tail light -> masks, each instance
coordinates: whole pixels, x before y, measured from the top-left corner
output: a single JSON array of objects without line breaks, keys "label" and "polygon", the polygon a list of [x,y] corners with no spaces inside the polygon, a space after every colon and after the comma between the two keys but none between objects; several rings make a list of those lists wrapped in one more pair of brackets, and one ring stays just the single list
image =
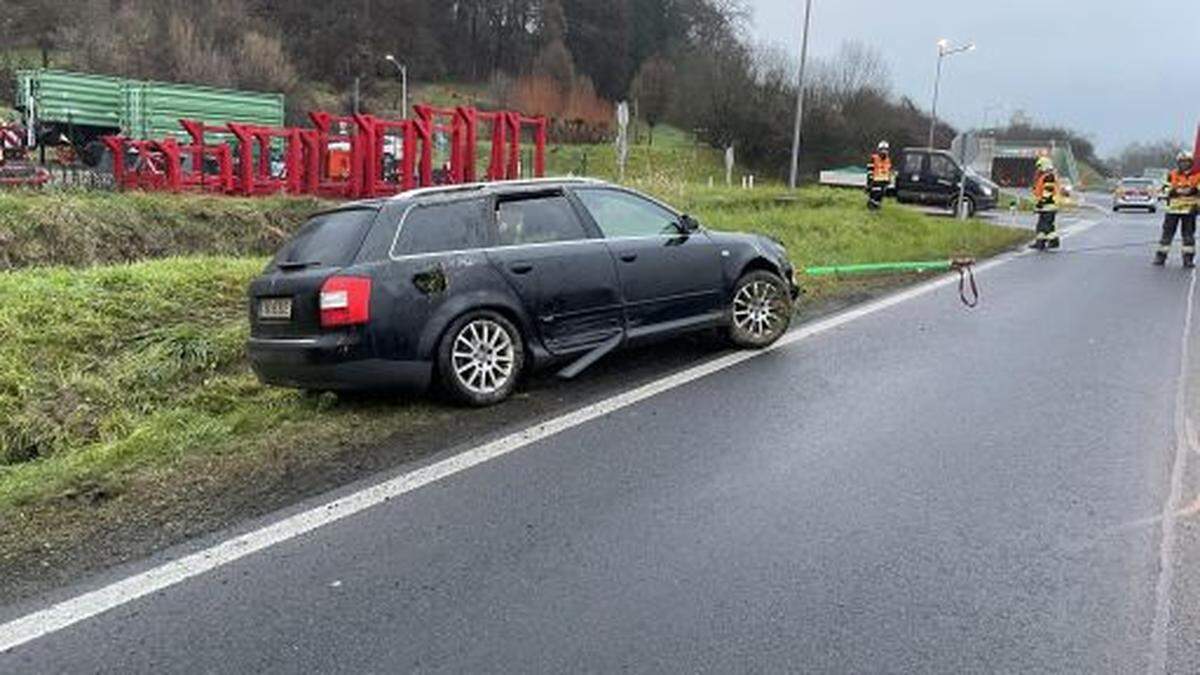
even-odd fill
[{"label": "tail light", "polygon": [[369,305],[370,301],[371,279],[363,277],[335,276],[326,280],[322,285],[319,297],[320,325],[325,328],[366,324],[370,317]]}]

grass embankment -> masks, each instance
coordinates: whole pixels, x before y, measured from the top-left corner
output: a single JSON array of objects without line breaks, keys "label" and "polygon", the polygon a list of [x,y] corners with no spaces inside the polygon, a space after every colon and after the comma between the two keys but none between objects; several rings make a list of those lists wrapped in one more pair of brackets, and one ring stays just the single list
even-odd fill
[{"label": "grass embankment", "polygon": [[184,196],[135,192],[121,193],[56,190],[0,191],[0,270],[37,265],[82,266],[181,255],[267,255],[277,250],[290,231],[309,214],[328,203],[317,199],[276,197],[254,199],[211,196]]},{"label": "grass embankment", "polygon": [[381,402],[338,405],[333,397],[308,397],[296,392],[260,386],[249,371],[244,355],[246,282],[263,268],[264,258],[191,257],[83,269],[33,269],[0,274],[0,404],[0,513],[53,500],[102,501],[120,494],[129,480],[160,480],[162,470],[187,471],[224,454],[244,454],[251,462],[282,450],[310,452],[379,438],[431,413],[420,406],[392,407]]},{"label": "grass embankment", "polygon": [[[204,256],[80,268],[44,267],[0,272],[0,441],[0,514],[26,514],[63,504],[107,502],[140,485],[164,485],[199,474],[218,477],[231,466],[252,466],[267,459],[283,464],[313,461],[326,449],[379,441],[396,431],[456,413],[433,404],[307,396],[258,384],[245,362],[245,286],[262,268],[265,258]],[[705,189],[651,180],[644,185],[690,211],[714,229],[762,232],[784,241],[799,265],[949,258],[956,255],[987,255],[1011,246],[1026,235],[1020,231],[930,217],[891,204],[877,214],[867,214],[859,193],[817,188],[802,190],[795,202],[779,202],[780,190]],[[191,197],[103,197],[118,208],[120,199],[153,200],[163,210],[174,200],[182,211],[198,207]],[[90,216],[72,215],[65,219],[83,230],[76,238],[90,238]],[[255,252],[262,243],[248,224],[240,241]],[[283,215],[246,216],[249,222],[269,223]],[[18,519],[0,518],[0,544],[5,544],[3,530]],[[159,224],[166,241],[173,240],[172,225]],[[216,251],[228,251],[229,242],[215,241]],[[286,204],[287,213],[310,206]],[[168,215],[165,223],[179,222],[184,216]]]}]

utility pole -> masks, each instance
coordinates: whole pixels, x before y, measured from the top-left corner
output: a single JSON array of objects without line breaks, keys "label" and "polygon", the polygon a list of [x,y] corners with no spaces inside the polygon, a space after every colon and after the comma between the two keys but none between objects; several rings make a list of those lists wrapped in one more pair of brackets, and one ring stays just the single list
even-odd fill
[{"label": "utility pole", "polygon": [[402,118],[407,119],[409,110],[408,101],[408,84],[407,65],[399,63],[393,54],[387,54],[384,59],[393,64],[398,70],[401,77],[402,89]]},{"label": "utility pole", "polygon": [[797,98],[794,128],[789,187],[792,191],[796,189],[798,180],[798,170],[803,114],[803,101],[805,85],[805,72],[812,5],[812,0],[806,0],[803,24],[799,70],[797,88]]},{"label": "utility pole", "polygon": [[940,90],[940,83],[943,67],[943,62],[946,57],[963,52],[973,51],[976,47],[975,43],[970,43],[961,47],[951,48],[949,40],[943,38],[937,42],[938,55],[934,89],[931,111],[931,118],[928,147],[932,149],[934,147],[935,133],[937,122],[937,109]]},{"label": "utility pole", "polygon": [[360,111],[360,83],[361,77],[356,75],[354,80],[353,99],[353,110],[354,114],[358,114]]}]

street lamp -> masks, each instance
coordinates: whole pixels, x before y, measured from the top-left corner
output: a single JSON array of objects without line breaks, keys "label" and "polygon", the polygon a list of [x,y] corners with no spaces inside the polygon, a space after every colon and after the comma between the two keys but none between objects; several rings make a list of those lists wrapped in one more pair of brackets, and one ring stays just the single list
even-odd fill
[{"label": "street lamp", "polygon": [[805,79],[805,70],[810,22],[812,4],[812,0],[806,0],[806,4],[802,35],[801,52],[797,88],[797,97],[790,176],[789,181],[789,189],[795,190],[798,179],[798,168],[803,112],[803,102]]},{"label": "street lamp", "polygon": [[398,62],[396,58],[391,54],[387,54],[384,59],[393,64],[398,70],[401,76],[402,82],[402,117],[407,120],[408,114],[408,96],[407,73],[407,66]]},{"label": "street lamp", "polygon": [[977,47],[973,42],[959,47],[952,47],[950,41],[946,39],[942,39],[937,42],[938,52],[937,69],[936,73],[933,100],[931,108],[931,120],[928,147],[932,149],[934,145],[935,130],[937,122],[937,110],[943,61],[946,57],[956,54],[972,51]]}]

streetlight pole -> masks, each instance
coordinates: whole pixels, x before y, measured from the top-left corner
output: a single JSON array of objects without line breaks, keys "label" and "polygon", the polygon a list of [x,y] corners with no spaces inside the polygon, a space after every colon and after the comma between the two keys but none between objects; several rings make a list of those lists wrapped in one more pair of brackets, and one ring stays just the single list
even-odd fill
[{"label": "streetlight pole", "polygon": [[803,101],[805,82],[805,72],[812,3],[812,0],[806,0],[806,4],[803,25],[800,61],[797,88],[797,96],[789,186],[792,191],[797,188],[799,155],[803,114]]},{"label": "streetlight pole", "polygon": [[943,67],[943,62],[946,57],[963,52],[973,51],[976,47],[974,43],[970,43],[961,47],[951,48],[948,40],[942,39],[937,42],[938,56],[933,97],[931,109],[931,118],[928,147],[932,149],[934,147],[935,131],[937,123],[937,109],[940,91],[940,83]]},{"label": "streetlight pole", "polygon": [[393,54],[388,54],[384,59],[390,62],[398,69],[401,76],[402,84],[402,118],[407,119],[408,115],[408,100],[407,65],[399,63]]}]

